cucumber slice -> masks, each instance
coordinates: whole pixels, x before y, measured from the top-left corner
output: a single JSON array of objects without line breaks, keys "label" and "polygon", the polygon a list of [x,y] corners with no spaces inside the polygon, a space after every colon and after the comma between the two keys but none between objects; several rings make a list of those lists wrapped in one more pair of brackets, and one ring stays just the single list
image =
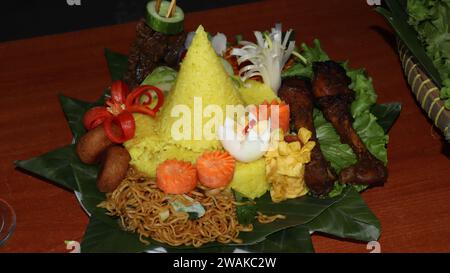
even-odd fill
[{"label": "cucumber slice", "polygon": [[170,2],[166,1],[162,1],[160,7],[159,14],[155,8],[156,1],[152,1],[147,4],[146,13],[146,23],[154,30],[165,34],[172,35],[180,33],[183,29],[184,13],[180,7],[176,6],[174,16],[167,18],[166,19],[166,15],[170,5]]}]

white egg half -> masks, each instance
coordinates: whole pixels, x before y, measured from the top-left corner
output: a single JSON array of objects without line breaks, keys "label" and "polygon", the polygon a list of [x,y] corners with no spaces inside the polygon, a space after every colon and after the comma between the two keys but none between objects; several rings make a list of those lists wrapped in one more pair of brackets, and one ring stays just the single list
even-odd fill
[{"label": "white egg half", "polygon": [[242,128],[246,128],[240,123],[236,123],[233,119],[227,118],[223,126],[219,126],[218,131],[218,136],[225,150],[231,154],[236,160],[243,162],[251,162],[259,159],[266,153],[269,147],[270,139],[270,120],[266,121],[259,121],[245,132]]}]

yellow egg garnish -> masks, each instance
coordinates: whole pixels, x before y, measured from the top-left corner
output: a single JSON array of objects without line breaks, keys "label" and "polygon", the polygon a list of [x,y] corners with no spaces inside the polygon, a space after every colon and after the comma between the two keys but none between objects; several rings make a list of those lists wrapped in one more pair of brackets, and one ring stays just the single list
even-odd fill
[{"label": "yellow egg garnish", "polygon": [[299,141],[288,143],[284,141],[283,133],[279,130],[274,133],[270,149],[265,155],[267,180],[271,185],[270,191],[271,197],[274,202],[280,202],[284,200],[299,197],[309,193],[304,181],[305,165],[310,162],[311,152],[315,145],[315,141],[310,141],[312,134],[309,130],[302,128],[298,132]]}]

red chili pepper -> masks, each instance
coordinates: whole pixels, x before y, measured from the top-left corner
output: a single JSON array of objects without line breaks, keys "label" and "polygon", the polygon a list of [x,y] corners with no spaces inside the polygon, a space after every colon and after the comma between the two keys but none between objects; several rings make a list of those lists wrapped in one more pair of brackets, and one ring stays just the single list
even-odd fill
[{"label": "red chili pepper", "polygon": [[122,103],[125,103],[127,95],[128,95],[129,91],[128,87],[123,81],[119,80],[115,81],[114,81],[111,86],[111,97],[114,101]]},{"label": "red chili pepper", "polygon": [[[104,123],[104,129],[107,136],[112,142],[118,143],[122,143],[134,137],[135,129],[135,121],[133,116],[129,111],[124,111],[117,116],[106,119]],[[113,129],[113,124],[117,125],[121,132]]]},{"label": "red chili pepper", "polygon": [[123,133],[119,136],[117,136],[113,128],[114,119],[112,118],[108,118],[110,119],[105,120],[103,124],[105,132],[105,133],[109,139],[113,142],[118,143],[122,143],[126,141],[126,140]]},{"label": "red chili pepper", "polygon": [[146,95],[148,97],[149,101],[145,102],[145,105],[150,105],[152,101],[153,97],[151,92],[149,91],[153,91],[156,94],[157,98],[157,103],[154,108],[150,108],[156,113],[164,103],[164,95],[162,91],[158,88],[154,86],[143,85],[138,87],[134,90],[128,95],[125,103],[127,107],[129,107],[133,105],[140,105],[140,101],[139,101],[142,95]]},{"label": "red chili pepper", "polygon": [[106,119],[112,116],[112,115],[109,111],[108,112],[106,107],[102,106],[98,106],[92,108],[85,113],[83,120],[84,127],[88,130],[90,130],[98,126],[103,123]]},{"label": "red chili pepper", "polygon": [[127,140],[133,138],[134,136],[136,127],[134,118],[131,112],[127,111],[124,111],[116,117],[116,120],[121,128],[123,132],[124,136]]},{"label": "red chili pepper", "polygon": [[[139,86],[130,93],[129,94],[128,86],[122,81],[116,81],[112,83],[111,90],[111,99],[106,101],[107,107],[103,106],[95,107],[87,111],[83,119],[83,123],[86,129],[90,130],[98,126],[103,123],[106,134],[110,140],[116,143],[122,143],[134,137],[135,131],[135,121],[132,113],[139,113],[155,117],[164,102],[164,94],[159,88],[152,86]],[[152,103],[153,95],[154,93],[157,98],[156,105],[152,108],[147,107]],[[144,95],[148,97],[148,101],[141,103],[140,99]],[[113,124],[117,125],[120,130],[121,131],[113,129]]]},{"label": "red chili pepper", "polygon": [[133,113],[138,113],[148,115],[154,117],[156,116],[156,112],[144,105],[134,105],[127,107],[127,110]]},{"label": "red chili pepper", "polygon": [[[146,93],[142,94],[142,96],[141,96],[139,101],[142,105],[146,105],[147,106],[151,104],[153,99],[153,97],[150,92],[147,91]],[[146,100],[143,100],[144,99]]]},{"label": "red chili pepper", "polygon": [[144,95],[146,95],[148,97],[148,101],[146,103],[150,104],[153,98],[150,93],[146,86],[139,86],[130,93],[125,102],[126,106],[128,106],[140,104],[140,98]]}]

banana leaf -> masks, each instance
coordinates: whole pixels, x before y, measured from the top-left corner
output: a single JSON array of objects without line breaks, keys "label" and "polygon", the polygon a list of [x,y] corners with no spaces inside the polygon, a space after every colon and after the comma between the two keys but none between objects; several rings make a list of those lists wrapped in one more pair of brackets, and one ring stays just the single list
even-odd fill
[{"label": "banana leaf", "polygon": [[104,52],[107,63],[110,73],[112,81],[118,80],[122,79],[127,69],[128,61],[128,57],[125,55],[115,52],[111,51],[111,50],[106,48]]},{"label": "banana leaf", "polygon": [[73,175],[72,166],[72,162],[79,160],[74,151],[74,145],[68,145],[58,149],[28,160],[22,160],[15,161],[15,166],[46,179],[56,184],[64,187],[70,190],[78,191],[78,186]]},{"label": "banana leaf", "polygon": [[385,133],[387,133],[399,116],[400,111],[401,113],[402,106],[400,103],[394,102],[396,103],[376,104],[371,107],[370,113],[371,112],[376,118],[377,116],[377,122],[383,129]]},{"label": "banana leaf", "polygon": [[92,216],[81,244],[82,252],[94,253],[107,253],[120,252],[135,253],[147,251],[177,253],[222,253],[245,252],[255,252],[260,253],[264,252],[273,253],[309,253],[314,252],[313,246],[308,228],[304,226],[299,226],[287,229],[273,235],[268,236],[268,238],[261,243],[253,245],[237,247],[233,246],[225,246],[223,245],[204,247],[196,249],[188,248],[174,248],[168,247],[162,248],[160,244],[152,241],[151,245],[147,246],[140,242],[137,236],[133,234],[108,225]]},{"label": "banana leaf", "polygon": [[[100,97],[96,102],[92,103],[88,103],[73,98],[69,98],[65,96],[61,95],[59,97],[60,103],[63,107],[65,115],[72,132],[73,136],[73,142],[76,143],[81,136],[85,133],[85,129],[83,123],[83,119],[84,113],[92,107],[97,106],[104,105],[106,94],[106,90],[103,96]],[[82,113],[82,115],[79,114]]]}]

